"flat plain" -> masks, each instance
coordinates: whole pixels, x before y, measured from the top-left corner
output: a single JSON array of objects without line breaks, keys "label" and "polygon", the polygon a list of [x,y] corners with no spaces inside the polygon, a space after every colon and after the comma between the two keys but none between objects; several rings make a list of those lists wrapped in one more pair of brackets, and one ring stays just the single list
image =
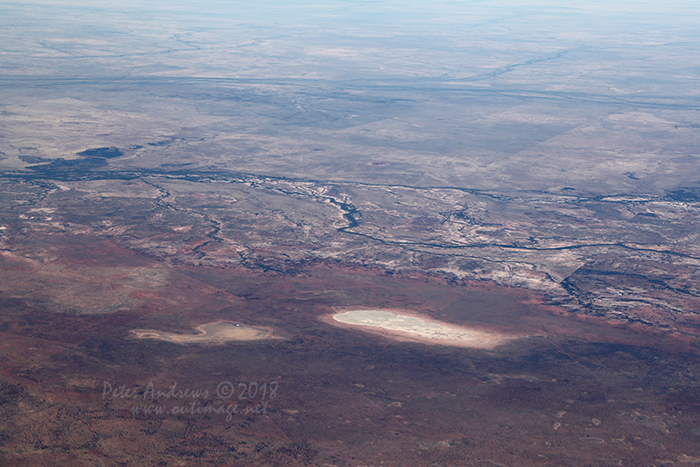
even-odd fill
[{"label": "flat plain", "polygon": [[[0,4],[0,377],[0,462],[9,465],[423,466],[700,465],[700,155],[699,8],[686,1],[664,6],[583,2],[566,8],[554,2],[441,2],[429,8],[407,2],[207,4],[50,1]],[[403,310],[430,322],[497,335],[520,336],[483,349],[437,345],[330,324],[332,315],[351,310]],[[198,343],[208,333],[257,339]]]}]

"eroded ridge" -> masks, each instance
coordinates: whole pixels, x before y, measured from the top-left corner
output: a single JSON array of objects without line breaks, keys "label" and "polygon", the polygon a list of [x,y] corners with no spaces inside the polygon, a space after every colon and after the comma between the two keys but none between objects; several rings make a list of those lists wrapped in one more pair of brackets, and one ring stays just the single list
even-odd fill
[{"label": "eroded ridge", "polygon": [[519,337],[494,332],[490,332],[458,325],[445,323],[410,313],[397,311],[368,309],[346,311],[333,315],[329,322],[335,325],[356,327],[364,331],[382,335],[401,341],[421,342],[428,344],[446,345],[473,348],[492,348],[514,338]]},{"label": "eroded ridge", "polygon": [[252,327],[230,322],[215,322],[201,325],[196,327],[198,334],[191,335],[144,329],[130,331],[135,338],[142,339],[156,339],[178,344],[189,344],[212,343],[219,344],[229,342],[247,342],[271,339],[280,339],[280,337],[274,335],[273,331],[262,327]]}]

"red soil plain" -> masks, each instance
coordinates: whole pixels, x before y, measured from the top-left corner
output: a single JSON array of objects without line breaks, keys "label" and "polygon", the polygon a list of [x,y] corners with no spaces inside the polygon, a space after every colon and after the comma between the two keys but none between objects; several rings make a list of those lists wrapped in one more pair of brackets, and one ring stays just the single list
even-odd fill
[{"label": "red soil plain", "polygon": [[[255,272],[239,267],[215,267],[168,263],[86,234],[46,237],[43,260],[5,252],[0,257],[5,288],[16,292],[2,294],[1,396],[3,465],[422,466],[661,465],[697,463],[700,408],[694,374],[698,374],[697,339],[691,334],[675,334],[578,315],[547,304],[536,292],[479,282],[452,282],[420,273],[389,274],[385,271],[318,262],[291,273]],[[488,350],[405,342],[328,324],[323,318],[344,309],[403,309],[434,320],[522,337]],[[181,345],[150,339],[135,339],[128,331],[139,328],[195,335],[195,327],[220,320],[273,330],[282,339],[218,344]],[[63,291],[50,299],[29,293],[37,286]],[[83,314],[64,309],[70,305],[86,310],[110,312]],[[101,301],[92,300],[90,293],[100,293]]]},{"label": "red soil plain", "polygon": [[[398,2],[376,1],[304,2],[102,2],[22,0],[0,4],[0,466],[419,467],[700,467],[700,124],[698,2]],[[395,310],[436,322],[515,337],[498,345],[469,348],[333,322],[332,315],[353,310]],[[202,343],[207,332],[220,338]]]}]

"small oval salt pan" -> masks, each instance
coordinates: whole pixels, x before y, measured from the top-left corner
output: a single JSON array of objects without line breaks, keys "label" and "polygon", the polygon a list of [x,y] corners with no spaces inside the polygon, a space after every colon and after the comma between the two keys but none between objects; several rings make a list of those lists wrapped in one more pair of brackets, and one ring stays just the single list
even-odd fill
[{"label": "small oval salt pan", "polygon": [[255,341],[276,338],[269,329],[247,326],[236,323],[226,322],[216,322],[201,325],[196,328],[199,334],[177,334],[168,332],[153,330],[131,330],[133,336],[140,339],[155,339],[180,344],[215,343]]}]

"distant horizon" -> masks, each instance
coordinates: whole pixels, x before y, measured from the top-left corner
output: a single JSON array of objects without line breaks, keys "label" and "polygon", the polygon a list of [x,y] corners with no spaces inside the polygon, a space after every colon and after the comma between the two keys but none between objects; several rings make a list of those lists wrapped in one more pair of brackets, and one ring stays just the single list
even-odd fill
[{"label": "distant horizon", "polygon": [[387,467],[491,465],[526,467],[700,464],[700,242],[700,2],[439,1],[237,2],[30,0],[0,3],[0,343],[0,464],[24,466],[85,465],[208,465],[246,467]]}]

